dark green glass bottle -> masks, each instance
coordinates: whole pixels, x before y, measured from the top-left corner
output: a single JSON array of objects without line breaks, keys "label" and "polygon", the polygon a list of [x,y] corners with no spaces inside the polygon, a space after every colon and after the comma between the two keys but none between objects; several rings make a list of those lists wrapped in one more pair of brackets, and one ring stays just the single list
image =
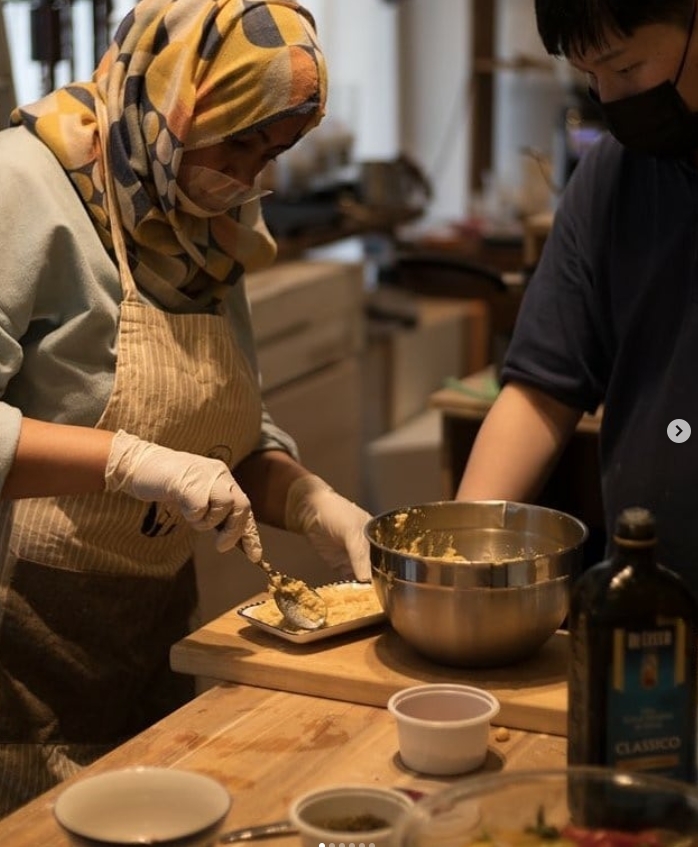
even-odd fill
[{"label": "dark green glass bottle", "polygon": [[572,587],[568,624],[570,645],[568,731],[568,763],[599,765],[642,771],[695,783],[698,664],[698,602],[679,576],[657,563],[655,521],[653,515],[644,508],[628,508],[617,519],[612,557],[587,570]]}]

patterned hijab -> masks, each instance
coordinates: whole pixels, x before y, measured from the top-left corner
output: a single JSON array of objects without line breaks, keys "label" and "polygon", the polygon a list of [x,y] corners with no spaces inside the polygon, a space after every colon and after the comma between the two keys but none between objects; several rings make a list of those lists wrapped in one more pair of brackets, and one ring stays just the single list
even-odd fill
[{"label": "patterned hijab", "polygon": [[139,287],[166,309],[187,312],[218,301],[223,286],[246,272],[270,265],[277,249],[262,219],[258,200],[208,219],[186,214],[175,201],[176,179],[184,150],[214,145],[229,136],[254,130],[289,115],[308,114],[304,133],[320,121],[326,101],[326,71],[310,13],[292,0],[140,0],[122,23],[90,82],[61,87],[35,103],[13,110],[11,124],[23,124],[52,150],[85,203],[101,239],[119,263],[121,274],[130,272]]}]

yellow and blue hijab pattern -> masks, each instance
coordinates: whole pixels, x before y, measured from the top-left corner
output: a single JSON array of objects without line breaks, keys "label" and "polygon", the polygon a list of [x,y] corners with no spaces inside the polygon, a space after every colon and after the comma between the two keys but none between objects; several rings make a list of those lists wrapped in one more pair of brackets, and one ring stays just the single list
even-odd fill
[{"label": "yellow and blue hijab pattern", "polygon": [[[25,125],[52,150],[80,194],[107,250],[114,251],[113,229],[120,226],[128,257],[129,269],[139,287],[166,308],[184,312],[216,300],[222,285],[240,274],[272,263],[276,249],[255,201],[213,218],[197,218],[183,212],[175,203],[176,180],[183,150],[213,145],[232,135],[248,132],[289,115],[308,114],[304,133],[320,121],[326,104],[326,69],[310,13],[292,0],[140,0],[122,22],[91,81],[61,87],[35,103],[13,111],[10,122]],[[113,204],[107,198],[104,178],[111,178]]]}]

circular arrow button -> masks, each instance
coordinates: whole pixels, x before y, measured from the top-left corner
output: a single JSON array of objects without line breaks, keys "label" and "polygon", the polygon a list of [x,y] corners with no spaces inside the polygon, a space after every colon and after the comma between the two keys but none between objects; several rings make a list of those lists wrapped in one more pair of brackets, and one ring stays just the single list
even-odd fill
[{"label": "circular arrow button", "polygon": [[684,419],[676,419],[671,421],[667,428],[667,433],[670,440],[675,443],[684,443],[691,437],[691,427]]}]

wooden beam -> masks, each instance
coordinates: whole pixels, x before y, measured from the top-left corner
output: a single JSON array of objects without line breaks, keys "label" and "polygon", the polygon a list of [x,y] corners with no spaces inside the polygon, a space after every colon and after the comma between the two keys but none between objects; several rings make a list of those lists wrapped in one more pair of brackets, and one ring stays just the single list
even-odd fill
[{"label": "wooden beam", "polygon": [[492,161],[494,102],[494,77],[491,69],[495,54],[495,0],[471,0],[471,51],[473,66],[471,81],[470,139],[471,145],[470,174],[470,190],[478,190],[482,188],[482,175],[491,169]]}]

